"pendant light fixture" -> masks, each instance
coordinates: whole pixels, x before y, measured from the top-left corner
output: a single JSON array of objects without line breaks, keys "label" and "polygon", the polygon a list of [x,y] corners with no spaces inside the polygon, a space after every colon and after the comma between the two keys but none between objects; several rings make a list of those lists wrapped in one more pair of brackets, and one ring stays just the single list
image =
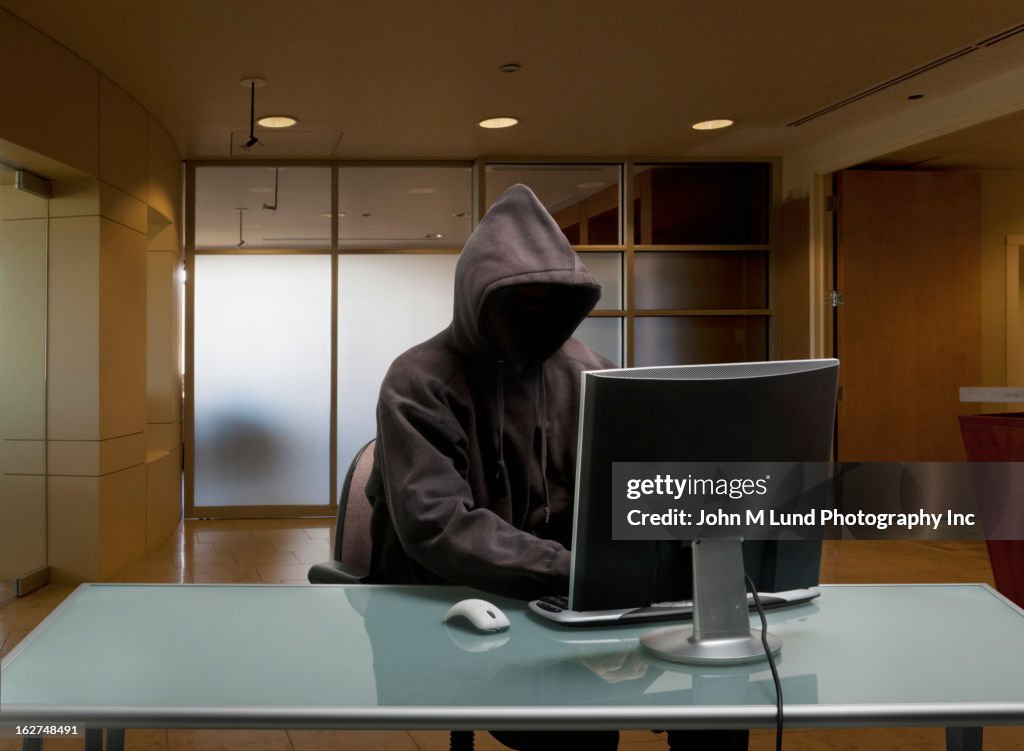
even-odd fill
[{"label": "pendant light fixture", "polygon": [[266,80],[259,78],[245,78],[240,81],[240,85],[250,88],[250,127],[249,138],[245,144],[240,147],[244,150],[249,151],[256,145],[264,146],[255,135],[255,88],[265,86]]},{"label": "pendant light fixture", "polygon": [[245,244],[244,236],[243,231],[243,212],[247,211],[245,207],[237,209],[239,217],[239,241],[236,246],[238,248],[242,248]]},{"label": "pendant light fixture", "polygon": [[267,203],[263,203],[262,208],[269,211],[276,212],[278,205],[279,170],[279,168],[275,166],[275,173],[274,196],[272,204]]}]

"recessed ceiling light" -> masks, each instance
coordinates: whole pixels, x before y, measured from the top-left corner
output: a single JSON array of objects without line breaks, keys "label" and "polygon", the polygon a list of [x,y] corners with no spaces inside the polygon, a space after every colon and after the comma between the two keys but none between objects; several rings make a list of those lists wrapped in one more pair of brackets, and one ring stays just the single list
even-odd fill
[{"label": "recessed ceiling light", "polygon": [[517,118],[513,117],[501,116],[503,117],[495,117],[482,120],[478,123],[480,127],[488,129],[498,129],[511,127],[517,125],[519,121]]},{"label": "recessed ceiling light", "polygon": [[607,184],[605,182],[597,181],[589,181],[576,184],[575,188],[585,190],[592,189],[602,188]]},{"label": "recessed ceiling light", "polygon": [[513,73],[519,71],[521,66],[516,63],[508,63],[500,66],[499,70],[504,73]]},{"label": "recessed ceiling light", "polygon": [[321,218],[331,218],[333,217],[333,213],[329,212],[325,213],[320,213],[318,216]]},{"label": "recessed ceiling light", "polygon": [[435,193],[436,189],[428,187],[420,187],[418,188],[413,188],[408,191],[410,194],[421,195],[425,195]]},{"label": "recessed ceiling light", "polygon": [[469,212],[463,211],[459,211],[461,212],[456,212],[452,214],[453,217],[462,218],[467,216]]},{"label": "recessed ceiling light", "polygon": [[361,214],[362,217],[370,217],[372,216],[372,212],[366,212]]},{"label": "recessed ceiling light", "polygon": [[440,239],[444,237],[444,235],[440,233],[433,233],[429,234],[426,234],[424,237],[427,239]]},{"label": "recessed ceiling light", "polygon": [[714,130],[729,127],[735,123],[729,119],[714,119],[693,123],[692,128],[696,130]]},{"label": "recessed ceiling light", "polygon": [[262,186],[249,187],[248,192],[259,193],[271,193],[275,190],[272,187]]},{"label": "recessed ceiling light", "polygon": [[296,118],[284,115],[261,116],[257,121],[260,126],[268,128],[285,128],[293,126],[298,122]]}]

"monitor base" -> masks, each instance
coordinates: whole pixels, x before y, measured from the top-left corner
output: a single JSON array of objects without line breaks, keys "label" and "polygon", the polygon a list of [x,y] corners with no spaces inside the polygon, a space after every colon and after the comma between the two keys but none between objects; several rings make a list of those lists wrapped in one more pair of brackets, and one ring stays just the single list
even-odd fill
[{"label": "monitor base", "polygon": [[[694,638],[692,626],[674,626],[650,631],[640,637],[640,643],[654,655],[672,661],[686,664],[709,665],[744,664],[768,659],[762,642],[760,630],[750,630],[749,635],[726,638]],[[782,639],[768,632],[767,639],[772,655],[781,651]]]}]

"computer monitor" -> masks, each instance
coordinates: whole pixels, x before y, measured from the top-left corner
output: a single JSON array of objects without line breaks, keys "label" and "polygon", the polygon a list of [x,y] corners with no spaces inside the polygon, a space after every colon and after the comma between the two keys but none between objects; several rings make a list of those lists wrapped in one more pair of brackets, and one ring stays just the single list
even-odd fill
[{"label": "computer monitor", "polygon": [[[831,453],[838,374],[837,359],[807,360],[618,369],[583,372],[569,606],[573,610],[601,610],[636,607],[694,596],[690,546],[672,541],[659,542],[614,540],[612,530],[612,465],[616,462],[829,462]],[[772,591],[810,587],[818,583],[821,551],[821,540],[745,541],[743,566],[759,590]]]}]

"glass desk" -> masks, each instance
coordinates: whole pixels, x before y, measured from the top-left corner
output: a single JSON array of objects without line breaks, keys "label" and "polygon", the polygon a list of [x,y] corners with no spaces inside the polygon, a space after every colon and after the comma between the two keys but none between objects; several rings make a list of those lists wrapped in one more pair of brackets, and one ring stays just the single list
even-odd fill
[{"label": "glass desk", "polygon": [[[441,729],[665,729],[775,726],[774,688],[767,665],[688,668],[647,656],[637,637],[652,626],[570,629],[534,619],[524,603],[487,596],[508,614],[512,629],[501,634],[478,634],[441,623],[450,604],[479,592],[445,587],[89,584],[79,588],[9,654],[0,667],[0,725],[76,722],[86,727]],[[787,728],[946,725],[949,745],[980,746],[982,725],[1024,723],[1024,612],[984,585],[824,585],[818,601],[768,615],[770,627],[784,642],[780,664]]]}]

